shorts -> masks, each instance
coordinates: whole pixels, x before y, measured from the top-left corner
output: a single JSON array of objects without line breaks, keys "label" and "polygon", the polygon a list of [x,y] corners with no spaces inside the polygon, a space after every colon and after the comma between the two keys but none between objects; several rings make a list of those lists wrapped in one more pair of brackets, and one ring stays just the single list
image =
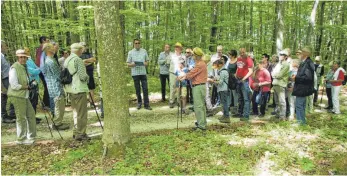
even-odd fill
[{"label": "shorts", "polygon": [[94,77],[94,70],[87,70],[87,73],[89,77],[88,88],[90,90],[94,90],[96,87]]}]

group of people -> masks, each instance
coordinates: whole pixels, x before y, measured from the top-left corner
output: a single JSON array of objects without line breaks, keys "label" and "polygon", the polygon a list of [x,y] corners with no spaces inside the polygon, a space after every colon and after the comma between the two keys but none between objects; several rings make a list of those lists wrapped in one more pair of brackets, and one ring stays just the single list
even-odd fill
[{"label": "group of people", "polygon": [[[31,57],[29,48],[25,47],[17,50],[15,54],[18,60],[11,65],[5,55],[7,51],[7,46],[5,42],[1,40],[1,74],[2,80],[1,97],[1,114],[3,123],[16,123],[17,129],[17,144],[29,144],[35,143],[36,131],[36,124],[40,123],[41,118],[36,118],[37,105],[40,104],[44,111],[48,111],[50,117],[52,117],[52,129],[65,130],[69,129],[70,125],[63,122],[67,94],[71,102],[71,106],[74,112],[73,115],[74,121],[73,138],[79,141],[91,139],[86,135],[87,117],[87,103],[88,105],[87,93],[89,93],[90,102],[94,102],[93,89],[95,89],[95,84],[93,76],[94,68],[93,64],[96,60],[88,51],[85,42],[75,43],[70,46],[70,50],[62,50],[59,54],[59,47],[58,43],[51,41],[43,35],[40,39],[40,46],[36,50],[36,60],[34,61]],[[61,76],[64,71],[70,74],[71,78],[70,82],[65,84],[61,82]],[[42,81],[44,89],[42,99],[39,93],[39,82]],[[61,58],[57,58],[60,53]]]},{"label": "group of people", "polygon": [[[324,67],[320,62],[320,56],[315,56],[315,64],[311,58],[311,49],[308,47],[304,47],[296,51],[296,59],[291,58],[291,54],[289,48],[283,50],[271,57],[267,54],[263,54],[261,59],[257,62],[252,54],[246,52],[246,48],[240,48],[239,53],[235,50],[230,50],[227,54],[223,54],[223,46],[217,46],[217,53],[211,56],[204,54],[200,48],[193,48],[187,47],[184,54],[182,44],[178,42],[174,45],[174,52],[171,52],[169,43],[164,45],[164,51],[160,53],[158,60],[160,71],[160,75],[162,102],[166,101],[166,83],[168,83],[170,88],[169,101],[170,108],[173,108],[176,102],[182,107],[184,113],[189,114],[189,110],[185,108],[188,101],[192,104],[197,120],[195,129],[206,130],[206,116],[212,116],[215,112],[216,107],[221,104],[223,111],[223,116],[218,119],[223,123],[230,123],[230,118],[231,114],[242,121],[248,121],[251,114],[260,118],[265,116],[267,105],[271,98],[271,88],[273,91],[273,104],[274,110],[271,114],[280,120],[297,120],[299,124],[306,124],[306,113],[312,113],[314,104],[317,107],[318,92],[321,81],[326,88],[326,92],[328,97],[328,105],[326,108],[331,113],[340,114],[339,99],[339,93],[345,78],[346,71],[340,67],[340,61],[332,61],[329,65],[329,72],[323,80],[324,71]],[[146,69],[149,59],[146,50],[141,48],[139,39],[134,39],[134,49],[129,52],[127,62],[133,77],[138,103],[137,109],[141,109],[142,102],[140,84],[141,83],[143,91],[145,108],[151,110],[148,99],[148,89],[146,73]]]}]

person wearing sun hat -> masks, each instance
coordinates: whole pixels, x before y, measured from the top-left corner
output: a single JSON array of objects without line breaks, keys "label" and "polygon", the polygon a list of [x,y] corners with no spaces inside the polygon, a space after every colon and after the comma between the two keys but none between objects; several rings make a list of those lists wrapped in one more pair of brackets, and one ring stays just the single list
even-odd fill
[{"label": "person wearing sun hat", "polygon": [[198,121],[194,124],[197,126],[192,129],[195,130],[199,129],[204,131],[207,127],[206,114],[206,110],[205,101],[206,91],[207,71],[207,67],[205,63],[202,59],[202,58],[204,54],[201,48],[197,47],[193,49],[193,55],[195,62],[195,67],[189,72],[185,75],[177,77],[180,80],[188,79],[192,81],[192,89],[193,93],[194,109],[195,115]]},{"label": "person wearing sun hat", "polygon": [[175,73],[178,69],[179,65],[179,60],[185,60],[185,56],[182,53],[183,46],[182,45],[180,42],[178,42],[174,45],[175,49],[175,52],[170,54],[168,58],[167,56],[166,63],[169,67],[169,71],[170,77],[169,75],[170,87],[170,91],[169,104],[170,108],[172,108],[174,107],[174,103],[176,99],[176,81],[175,81],[177,77],[175,74]]},{"label": "person wearing sun hat", "polygon": [[310,48],[306,47],[303,47],[299,53],[298,51],[298,56],[302,61],[298,69],[297,75],[292,75],[292,80],[295,82],[293,91],[292,95],[296,97],[295,104],[296,118],[299,124],[306,124],[305,112],[306,104],[306,98],[307,96],[311,96],[314,92],[314,64],[312,60],[310,58],[311,52]]},{"label": "person wearing sun hat", "polygon": [[36,127],[35,112],[30,102],[29,97],[29,88],[30,90],[29,82],[29,78],[26,69],[26,62],[29,56],[25,52],[22,48],[16,51],[16,55],[18,59],[11,67],[9,73],[9,83],[10,85],[7,93],[8,97],[8,104],[13,104],[16,113],[17,121],[16,119],[17,133],[17,139],[16,144],[27,144],[29,145],[34,143],[34,139],[36,136]]}]

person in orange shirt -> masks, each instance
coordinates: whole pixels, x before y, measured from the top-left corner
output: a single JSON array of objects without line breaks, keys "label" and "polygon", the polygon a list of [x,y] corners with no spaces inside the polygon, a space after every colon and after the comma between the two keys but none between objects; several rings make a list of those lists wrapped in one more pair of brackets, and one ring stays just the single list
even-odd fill
[{"label": "person in orange shirt", "polygon": [[205,63],[202,59],[202,58],[204,54],[202,50],[203,49],[201,49],[197,47],[193,49],[193,55],[195,63],[195,66],[190,72],[185,75],[179,76],[178,79],[181,80],[188,79],[192,81],[192,87],[194,105],[194,109],[195,115],[198,121],[194,124],[197,126],[193,128],[193,130],[197,130],[199,129],[205,131],[206,129],[207,124],[206,117],[206,108],[205,103],[206,89],[205,85],[207,80],[207,67]]}]

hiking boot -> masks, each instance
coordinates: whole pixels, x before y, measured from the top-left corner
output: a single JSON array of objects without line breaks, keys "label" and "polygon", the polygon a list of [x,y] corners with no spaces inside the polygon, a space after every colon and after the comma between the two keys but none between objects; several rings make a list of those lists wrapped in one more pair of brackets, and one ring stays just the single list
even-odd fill
[{"label": "hiking boot", "polygon": [[141,104],[140,104],[138,105],[137,106],[137,110],[141,109]]},{"label": "hiking boot", "polygon": [[15,123],[16,121],[16,119],[3,118],[2,121],[4,123]]},{"label": "hiking boot", "polygon": [[77,136],[73,135],[73,138],[77,141],[81,141],[85,140],[88,141],[92,139],[86,134],[81,135]]},{"label": "hiking boot", "polygon": [[151,110],[153,109],[149,106],[147,106],[143,109]]},{"label": "hiking boot", "polygon": [[274,110],[272,113],[271,111],[271,115],[276,115],[277,114]]},{"label": "hiking boot", "polygon": [[65,130],[69,129],[69,125],[67,124],[61,123],[63,124],[56,125],[52,125],[52,128],[56,130]]},{"label": "hiking boot", "polygon": [[228,117],[224,117],[218,120],[222,123],[231,123],[230,118]]},{"label": "hiking boot", "polygon": [[42,119],[40,118],[36,118],[36,124],[39,124],[40,123]]},{"label": "hiking boot", "polygon": [[192,131],[201,131],[205,132],[206,130],[206,129],[198,127],[194,127],[193,126]]},{"label": "hiking boot", "polygon": [[332,109],[334,108],[329,106],[327,107],[323,108],[329,110]]},{"label": "hiking boot", "polygon": [[261,118],[265,116],[265,114],[259,114],[258,117]]}]

